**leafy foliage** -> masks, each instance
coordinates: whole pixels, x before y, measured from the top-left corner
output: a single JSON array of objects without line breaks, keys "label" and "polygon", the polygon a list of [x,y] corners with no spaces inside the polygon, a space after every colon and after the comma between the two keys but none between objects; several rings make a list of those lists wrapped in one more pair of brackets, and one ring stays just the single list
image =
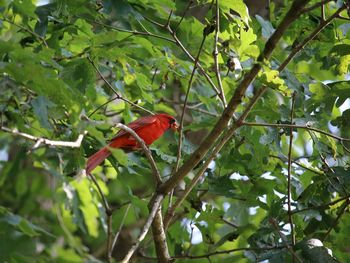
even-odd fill
[{"label": "leafy foliage", "polygon": [[[113,209],[112,231],[121,230],[113,255],[114,260],[122,259],[137,237],[149,213],[147,204],[156,190],[149,163],[142,152],[127,153],[113,149],[112,156],[94,171],[100,190],[88,177],[72,178],[66,175],[85,168],[85,158],[100,149],[117,132],[113,125],[118,122],[127,123],[147,113],[142,108],[155,112],[166,112],[180,119],[195,60],[204,35],[206,36],[189,93],[184,122],[181,165],[201,143],[223,113],[225,107],[213,87],[221,87],[215,75],[221,75],[223,92],[228,102],[247,72],[254,66],[267,41],[275,31],[293,1],[271,3],[268,16],[253,15],[243,1],[169,1],[126,0],[26,1],[0,1],[0,96],[0,262],[105,262],[105,250],[108,237],[107,218],[99,189]],[[303,14],[285,31],[270,60],[261,62],[262,69],[244,96],[235,114],[241,116],[254,95],[262,88],[268,88],[250,111],[245,121],[216,156],[181,206],[176,209],[174,218],[166,232],[169,253],[178,262],[207,262],[208,257],[214,262],[254,262],[266,260],[270,262],[292,262],[296,257],[304,262],[349,262],[349,191],[349,141],[335,138],[350,138],[350,83],[349,79],[350,49],[349,12],[343,11],[301,49],[281,73],[278,68],[290,53],[324,20],[320,13],[321,7],[316,7]],[[170,131],[150,147],[163,180],[167,180],[176,166],[179,136]],[[57,141],[74,141],[84,130],[88,132],[79,148],[53,147],[18,136],[18,132]],[[157,257],[150,232],[134,261],[143,263],[149,257]],[[205,162],[200,162],[175,190],[173,201],[178,200]],[[328,18],[342,6],[343,1],[328,1],[321,14]],[[215,69],[216,2],[219,3],[218,61],[219,71]],[[170,201],[166,198],[162,205],[164,213]],[[309,1],[309,8],[319,1]],[[292,147],[289,153],[289,142],[292,137]],[[292,202],[288,209],[288,194]]]}]

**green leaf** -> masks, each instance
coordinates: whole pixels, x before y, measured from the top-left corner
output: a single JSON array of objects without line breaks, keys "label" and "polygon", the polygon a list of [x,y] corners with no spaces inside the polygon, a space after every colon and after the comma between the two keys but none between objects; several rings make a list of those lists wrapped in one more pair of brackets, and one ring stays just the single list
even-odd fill
[{"label": "green leaf", "polygon": [[332,252],[330,249],[326,248],[320,240],[316,239],[311,239],[307,240],[304,240],[298,244],[297,243],[296,247],[301,249],[302,250],[302,254],[308,262],[315,263],[335,263],[339,262],[333,257]]},{"label": "green leaf", "polygon": [[[84,219],[88,232],[89,235],[93,237],[97,237],[99,233],[98,228],[99,224],[98,223],[98,218],[100,217],[100,213],[97,207],[96,206],[93,196],[90,189],[90,184],[89,179],[85,178],[80,181],[81,182],[73,181],[71,184],[77,192],[79,199],[80,205],[79,203],[79,208],[81,211],[83,215]],[[99,181],[100,186],[101,185],[101,181]]]},{"label": "green leaf", "polygon": [[350,45],[348,44],[338,44],[340,45],[336,45],[330,50],[330,54],[335,53],[340,56],[342,56],[349,55],[350,53]]},{"label": "green leaf", "polygon": [[231,9],[237,13],[238,13],[243,22],[244,22],[247,26],[250,19],[249,16],[248,9],[243,0],[238,0],[234,1],[220,1],[220,7],[222,10],[222,12],[226,13],[226,15],[230,14]]},{"label": "green leaf", "polygon": [[36,16],[35,11],[36,7],[32,2],[32,1],[14,0],[12,4],[13,4],[13,11],[23,16],[24,17],[28,17],[35,18]]},{"label": "green leaf", "polygon": [[33,224],[26,219],[21,217],[21,216],[13,214],[9,212],[8,212],[2,217],[0,217],[0,221],[2,221],[8,223],[8,224],[13,226],[22,233],[27,236],[32,237],[39,236],[40,232],[52,237],[55,237],[42,228]]},{"label": "green leaf", "polygon": [[50,123],[49,121],[48,112],[49,108],[55,106],[51,101],[46,98],[42,96],[38,96],[38,97],[34,99],[31,103],[33,107],[34,112],[38,118],[40,123],[42,126],[43,127],[47,129],[51,129],[52,128]]},{"label": "green leaf", "polygon": [[111,151],[113,156],[116,158],[118,163],[123,166],[127,166],[128,164],[128,156],[124,151],[120,149],[110,148]]},{"label": "green leaf", "polygon": [[309,88],[313,95],[309,101],[309,105],[314,108],[321,106],[329,113],[332,111],[334,104],[338,107],[344,103],[346,99],[350,97],[350,90],[348,86],[350,82],[348,81],[341,81],[337,82],[334,82],[326,84],[320,83],[310,84]]},{"label": "green leaf", "polygon": [[286,96],[291,96],[292,91],[286,86],[284,80],[279,76],[279,72],[276,70],[271,70],[265,67],[264,70],[264,72],[259,75],[259,81],[270,88],[277,90],[283,93],[285,97]]},{"label": "green leaf", "polygon": [[233,180],[231,180],[229,175],[225,176],[215,177],[209,177],[207,178],[209,186],[209,192],[213,194],[220,195],[227,197],[233,197],[233,198],[237,197],[236,190],[236,188],[233,182]]},{"label": "green leaf", "polygon": [[239,237],[239,233],[235,231],[226,234],[217,242],[210,248],[210,251],[215,251],[221,246],[227,242],[231,242],[235,240]]},{"label": "green leaf", "polygon": [[256,18],[257,20],[260,24],[262,28],[262,35],[265,39],[269,39],[272,34],[273,34],[275,30],[270,22],[266,20],[262,17],[258,15],[256,15]]},{"label": "green leaf", "polygon": [[64,65],[64,69],[62,70],[61,75],[62,79],[73,89],[75,89],[79,91],[84,94],[88,88],[93,87],[94,85],[95,77],[95,73],[90,63],[84,58],[80,59],[76,59],[69,62]]},{"label": "green leaf", "polygon": [[175,156],[173,156],[166,154],[160,150],[161,149],[151,147],[151,150],[155,152],[160,158],[170,164],[173,163],[175,163],[177,159]]}]

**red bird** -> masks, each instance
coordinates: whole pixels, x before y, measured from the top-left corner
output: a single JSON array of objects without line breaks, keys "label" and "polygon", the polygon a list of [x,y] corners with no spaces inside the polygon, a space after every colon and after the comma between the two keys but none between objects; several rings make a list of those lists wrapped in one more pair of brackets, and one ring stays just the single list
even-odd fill
[{"label": "red bird", "polygon": [[[177,130],[178,126],[176,122],[175,118],[167,114],[156,114],[142,117],[128,124],[127,126],[136,132],[141,139],[143,139],[146,145],[150,145],[156,140],[163,135],[166,130],[170,129]],[[88,174],[96,167],[108,157],[111,153],[108,149],[109,147],[113,148],[117,148],[129,150],[134,150],[140,148],[135,138],[124,130],[120,130],[107,146],[104,147],[100,150],[88,158],[86,168],[86,173]]]}]

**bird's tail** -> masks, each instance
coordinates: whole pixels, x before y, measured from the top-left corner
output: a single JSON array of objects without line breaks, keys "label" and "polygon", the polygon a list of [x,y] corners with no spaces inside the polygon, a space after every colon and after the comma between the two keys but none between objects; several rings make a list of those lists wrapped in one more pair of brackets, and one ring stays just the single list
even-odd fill
[{"label": "bird's tail", "polygon": [[108,157],[111,153],[107,148],[108,147],[104,147],[94,154],[88,158],[86,168],[86,173],[88,174],[96,167]]}]

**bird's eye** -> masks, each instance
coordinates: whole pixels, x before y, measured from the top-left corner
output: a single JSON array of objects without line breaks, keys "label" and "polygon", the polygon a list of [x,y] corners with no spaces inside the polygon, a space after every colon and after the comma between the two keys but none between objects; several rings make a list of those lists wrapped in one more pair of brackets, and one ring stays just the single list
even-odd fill
[{"label": "bird's eye", "polygon": [[172,124],[176,122],[176,120],[174,119],[170,119],[169,122],[169,124]]}]

